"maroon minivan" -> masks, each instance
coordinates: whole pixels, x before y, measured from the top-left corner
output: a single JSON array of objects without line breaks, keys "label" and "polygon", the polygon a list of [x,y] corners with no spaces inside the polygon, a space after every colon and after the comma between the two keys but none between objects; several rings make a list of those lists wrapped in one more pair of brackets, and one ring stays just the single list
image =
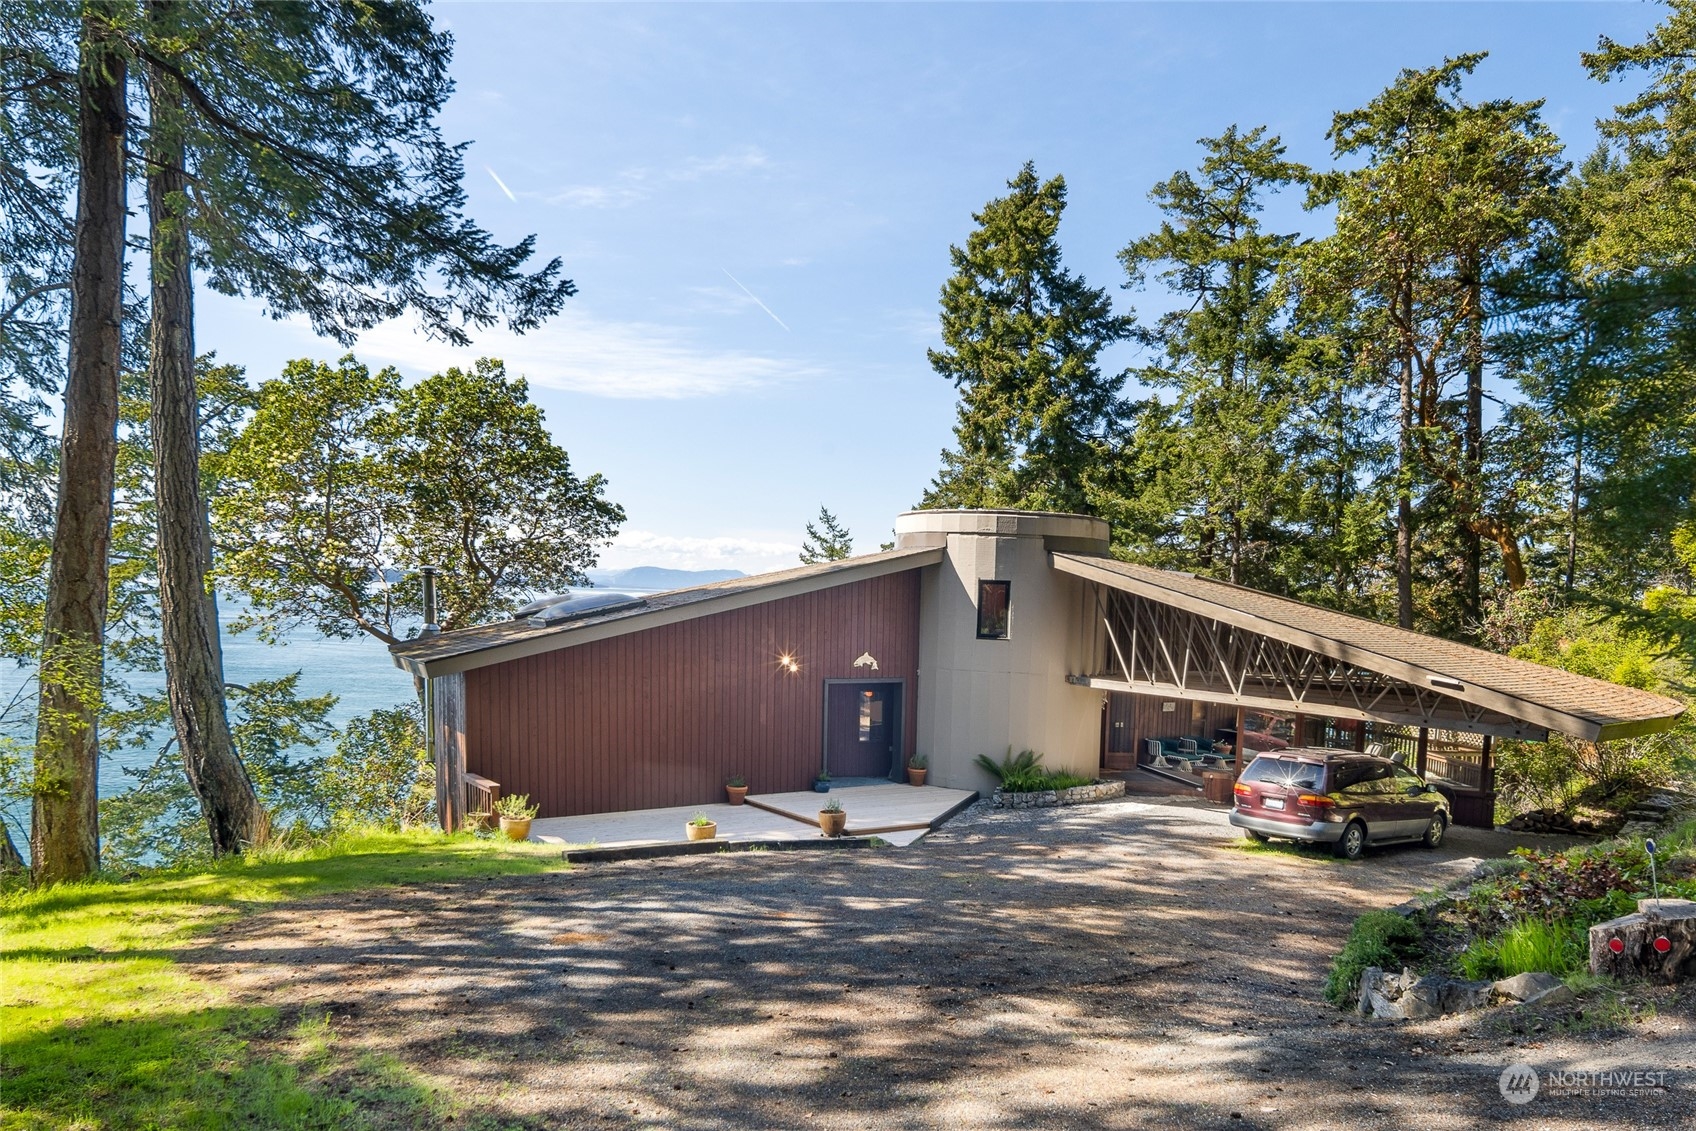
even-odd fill
[{"label": "maroon minivan", "polygon": [[1448,798],[1400,763],[1376,755],[1316,749],[1292,749],[1261,754],[1246,768],[1234,786],[1235,804],[1228,820],[1252,839],[1262,841],[1272,837],[1330,844],[1337,856],[1356,860],[1368,844],[1419,841],[1428,849],[1439,846],[1452,819]]}]

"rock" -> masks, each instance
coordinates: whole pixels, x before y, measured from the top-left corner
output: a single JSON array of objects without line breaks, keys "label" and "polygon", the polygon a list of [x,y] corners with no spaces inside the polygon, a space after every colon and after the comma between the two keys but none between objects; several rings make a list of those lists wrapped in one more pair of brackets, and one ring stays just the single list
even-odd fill
[{"label": "rock", "polygon": [[1576,1000],[1576,994],[1569,987],[1562,983],[1534,996],[1524,1000],[1521,1004],[1525,1006],[1537,1005],[1550,1006],[1566,1004]]},{"label": "rock", "polygon": [[1403,995],[1402,1004],[1409,1019],[1441,1016],[1481,1008],[1488,1004],[1490,983],[1452,978],[1445,975],[1433,974],[1421,978]]},{"label": "rock", "polygon": [[1555,988],[1564,986],[1562,980],[1553,974],[1542,972],[1526,972],[1494,982],[1492,992],[1496,997],[1508,999],[1517,1002],[1528,1002]]},{"label": "rock", "polygon": [[1418,1020],[1481,1008],[1488,1004],[1491,983],[1458,979],[1439,974],[1421,976],[1406,968],[1398,975],[1386,975],[1380,968],[1369,968],[1363,972],[1358,1009],[1363,1015],[1392,1020]]}]

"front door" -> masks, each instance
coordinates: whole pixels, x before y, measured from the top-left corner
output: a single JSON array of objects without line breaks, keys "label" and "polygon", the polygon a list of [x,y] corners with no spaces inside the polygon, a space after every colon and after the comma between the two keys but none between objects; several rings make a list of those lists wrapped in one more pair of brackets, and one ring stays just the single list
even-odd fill
[{"label": "front door", "polygon": [[866,683],[844,683],[828,683],[826,698],[827,720],[826,768],[833,778],[864,777],[888,778],[893,774],[899,733],[899,684],[882,682]]}]

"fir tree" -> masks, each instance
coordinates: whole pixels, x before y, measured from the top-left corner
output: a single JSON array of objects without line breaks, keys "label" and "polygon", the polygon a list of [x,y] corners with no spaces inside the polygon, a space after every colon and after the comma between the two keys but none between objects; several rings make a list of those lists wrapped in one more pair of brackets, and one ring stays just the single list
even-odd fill
[{"label": "fir tree", "polygon": [[1110,296],[1063,268],[1057,233],[1067,194],[1063,177],[1041,182],[1029,162],[1008,185],[1009,195],[992,201],[973,217],[978,225],[962,247],[949,249],[955,272],[941,291],[943,349],[928,352],[931,366],[959,390],[955,448],[942,452],[943,466],[924,498],[923,505],[1081,511],[1090,509],[1090,482],[1100,471],[1122,413],[1123,374],[1104,377],[1097,361],[1102,348],[1129,335],[1130,319],[1113,314]]},{"label": "fir tree", "polygon": [[841,560],[852,556],[852,535],[827,508],[821,505],[817,520],[806,523],[805,536],[799,557],[803,564],[815,564],[820,562]]}]

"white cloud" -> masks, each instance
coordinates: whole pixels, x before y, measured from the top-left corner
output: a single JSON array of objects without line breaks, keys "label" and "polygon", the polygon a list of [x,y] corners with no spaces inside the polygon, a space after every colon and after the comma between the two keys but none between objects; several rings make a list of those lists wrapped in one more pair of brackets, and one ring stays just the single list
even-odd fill
[{"label": "white cloud", "polygon": [[581,185],[569,186],[543,199],[546,204],[571,207],[601,209],[623,208],[635,204],[647,195],[647,188],[640,181],[607,185]]},{"label": "white cloud", "polygon": [[689,158],[681,166],[667,173],[667,179],[678,181],[695,181],[711,175],[745,173],[768,168],[772,164],[763,151],[752,145],[738,150],[708,158]]},{"label": "white cloud", "polygon": [[756,573],[798,565],[799,545],[738,536],[698,537],[665,535],[650,531],[626,529],[620,532],[600,557],[601,568],[620,569],[646,565],[680,569],[737,569],[747,573]]},{"label": "white cloud", "polygon": [[572,184],[542,198],[546,204],[581,208],[604,209],[629,207],[649,197],[659,182],[689,183],[716,176],[745,174],[770,168],[772,163],[762,150],[750,146],[710,157],[690,157],[674,168],[656,172],[640,167],[624,170],[606,184]]},{"label": "white cloud", "polygon": [[387,323],[361,335],[355,352],[367,363],[394,364],[411,373],[429,374],[453,365],[465,366],[480,356],[504,359],[509,373],[526,377],[534,386],[620,399],[678,399],[735,393],[819,376],[821,371],[792,359],[698,345],[674,328],[645,323],[600,321],[570,308],[522,336],[500,328],[476,333],[471,347],[460,350],[428,337],[403,320]]}]

